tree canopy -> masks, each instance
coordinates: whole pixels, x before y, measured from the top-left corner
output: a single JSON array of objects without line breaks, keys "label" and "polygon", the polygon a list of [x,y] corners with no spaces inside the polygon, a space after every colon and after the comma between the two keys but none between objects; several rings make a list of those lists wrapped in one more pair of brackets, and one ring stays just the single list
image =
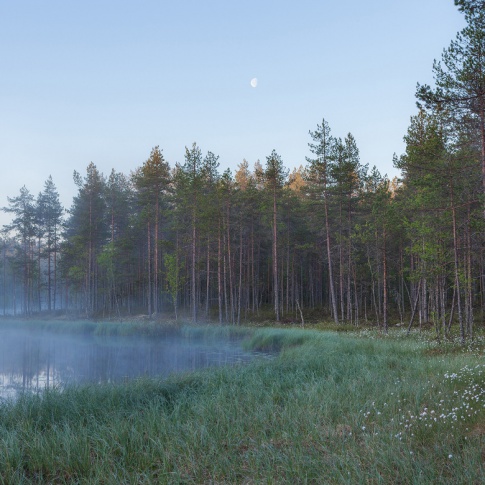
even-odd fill
[{"label": "tree canopy", "polygon": [[4,211],[12,215],[12,222],[3,228],[2,289],[3,313],[26,313],[60,310],[91,316],[144,314],[237,324],[247,319],[269,319],[284,323],[328,319],[337,324],[374,324],[386,331],[390,325],[431,325],[440,339],[456,326],[463,341],[473,337],[474,323],[484,312],[485,300],[484,210],[485,204],[485,3],[478,0],[455,0],[467,23],[433,65],[434,85],[417,85],[418,110],[411,118],[405,141],[405,152],[393,159],[402,176],[393,180],[361,160],[358,142],[351,133],[336,137],[325,119],[310,131],[306,160],[289,171],[276,149],[253,165],[243,159],[234,174],[229,169],[221,173],[219,156],[210,151],[204,155],[196,142],[185,148],[184,163],[170,165],[159,146],[153,147],[147,159],[127,175],[113,169],[107,177],[90,162],[84,176],[74,171],[74,180],[78,191],[68,212],[63,210],[51,176],[36,200],[25,186],[18,196],[8,197]]}]

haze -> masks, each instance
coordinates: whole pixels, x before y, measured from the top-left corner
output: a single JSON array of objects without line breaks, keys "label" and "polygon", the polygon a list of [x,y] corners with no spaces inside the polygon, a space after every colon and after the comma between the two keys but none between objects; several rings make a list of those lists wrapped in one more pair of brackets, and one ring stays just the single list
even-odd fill
[{"label": "haze", "polygon": [[[181,336],[164,338],[120,337],[115,336],[103,337],[75,334],[62,334],[39,330],[7,328],[3,324],[0,330],[0,398],[14,398],[22,391],[41,391],[47,388],[63,388],[68,385],[91,383],[103,384],[120,382],[141,377],[156,377],[218,365],[231,365],[247,362],[256,354],[243,351],[238,341],[230,342],[220,338],[208,340],[185,338]],[[16,321],[17,325],[22,325],[22,321]]]}]

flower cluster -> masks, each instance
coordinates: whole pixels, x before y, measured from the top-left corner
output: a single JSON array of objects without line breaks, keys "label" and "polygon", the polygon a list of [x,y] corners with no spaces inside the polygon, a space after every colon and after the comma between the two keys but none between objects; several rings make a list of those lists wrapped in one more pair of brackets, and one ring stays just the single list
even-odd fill
[{"label": "flower cluster", "polygon": [[485,335],[474,335],[473,340],[462,341],[461,336],[454,334],[447,335],[446,339],[438,338],[435,330],[431,330],[411,329],[409,333],[406,328],[399,325],[396,328],[391,328],[387,334],[383,332],[381,328],[364,328],[353,332],[349,332],[349,335],[360,338],[373,339],[406,340],[417,344],[428,350],[441,349],[442,352],[451,351],[455,352],[458,350],[462,353],[473,353],[482,355],[485,348]]},{"label": "flower cluster", "polygon": [[[417,427],[427,429],[444,424],[449,425],[453,430],[456,423],[461,422],[465,423],[483,411],[485,407],[485,381],[483,377],[485,370],[485,365],[480,364],[473,367],[466,366],[457,372],[444,373],[442,381],[450,383],[454,388],[451,392],[437,391],[443,398],[432,407],[428,405],[424,406],[418,411],[405,410],[409,403],[404,399],[397,399],[396,417],[391,418],[391,422],[397,425],[397,431],[392,432],[394,437],[401,441],[405,433],[413,437]],[[361,411],[365,423],[375,424],[384,409],[390,407],[387,403],[383,403],[382,410],[377,408],[374,401],[369,410]],[[371,428],[367,426],[362,430]]]}]

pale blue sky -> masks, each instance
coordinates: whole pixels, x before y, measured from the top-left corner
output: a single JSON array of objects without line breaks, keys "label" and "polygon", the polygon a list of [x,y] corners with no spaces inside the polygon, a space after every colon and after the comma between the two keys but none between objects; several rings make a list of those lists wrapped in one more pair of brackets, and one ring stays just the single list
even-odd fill
[{"label": "pale blue sky", "polygon": [[[113,168],[127,174],[147,160],[152,147],[159,144],[171,165],[183,161],[185,147],[196,141],[204,153],[209,150],[220,156],[221,169],[234,168],[245,158],[252,166],[257,159],[264,161],[274,147],[289,169],[306,162],[309,134],[325,117],[335,136],[355,135],[362,161],[393,177],[397,172],[392,166],[393,152],[401,153],[410,116],[416,113],[414,93],[417,81],[432,83],[432,64],[465,22],[451,0],[277,0],[217,0],[139,1],[0,0],[0,207],[7,205],[7,196],[16,196],[24,183],[35,196],[51,173],[64,205],[69,208],[76,189],[71,177],[74,169],[82,174],[91,160],[107,175]],[[259,86],[252,88],[249,81],[257,76]]]}]

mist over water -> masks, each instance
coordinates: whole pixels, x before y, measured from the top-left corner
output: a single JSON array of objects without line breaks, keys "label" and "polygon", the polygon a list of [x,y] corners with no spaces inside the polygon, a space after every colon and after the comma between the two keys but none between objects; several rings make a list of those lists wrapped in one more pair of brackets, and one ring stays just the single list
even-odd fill
[{"label": "mist over water", "polygon": [[256,353],[243,351],[240,342],[220,338],[199,340],[173,336],[167,337],[101,336],[70,334],[60,334],[51,332],[9,328],[0,330],[0,399],[15,398],[20,392],[27,391],[35,392],[54,387],[63,388],[71,384],[94,383],[100,384],[121,382],[143,376],[167,376],[172,373],[194,370],[211,366],[230,365],[247,362],[254,358]]}]

